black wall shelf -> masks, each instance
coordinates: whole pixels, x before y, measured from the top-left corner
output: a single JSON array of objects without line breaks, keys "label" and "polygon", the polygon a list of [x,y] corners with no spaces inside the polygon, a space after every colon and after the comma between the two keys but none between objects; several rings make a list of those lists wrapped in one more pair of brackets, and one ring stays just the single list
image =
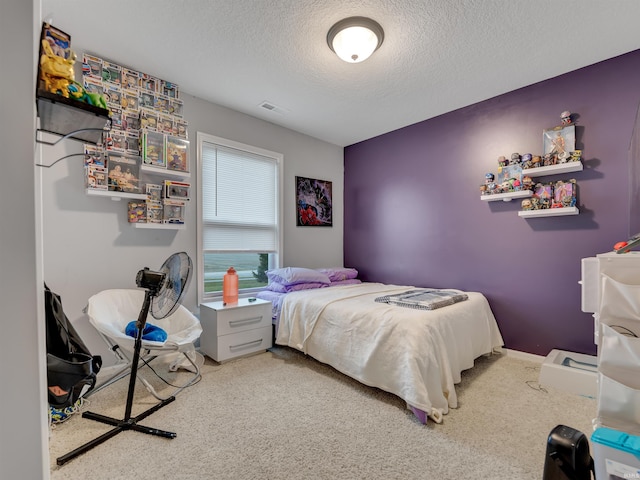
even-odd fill
[{"label": "black wall shelf", "polygon": [[[36,132],[45,132],[87,143],[97,144],[101,142],[103,130],[109,130],[110,124],[109,111],[71,98],[66,98],[61,95],[53,94],[43,90],[38,90],[36,96],[38,116],[40,120],[40,126]],[[37,138],[38,143],[48,143]]]}]

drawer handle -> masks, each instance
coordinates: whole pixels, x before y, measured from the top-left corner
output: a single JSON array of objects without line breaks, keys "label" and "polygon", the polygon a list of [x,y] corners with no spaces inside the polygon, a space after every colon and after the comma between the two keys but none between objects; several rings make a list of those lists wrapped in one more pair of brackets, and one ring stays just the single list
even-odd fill
[{"label": "drawer handle", "polygon": [[247,324],[257,323],[261,321],[262,317],[260,315],[259,317],[255,317],[246,319],[233,320],[229,321],[229,326],[232,327],[239,326]]},{"label": "drawer handle", "polygon": [[235,349],[247,348],[252,346],[261,344],[263,340],[264,339],[260,339],[256,340],[237,345],[229,346],[229,348],[232,352]]}]

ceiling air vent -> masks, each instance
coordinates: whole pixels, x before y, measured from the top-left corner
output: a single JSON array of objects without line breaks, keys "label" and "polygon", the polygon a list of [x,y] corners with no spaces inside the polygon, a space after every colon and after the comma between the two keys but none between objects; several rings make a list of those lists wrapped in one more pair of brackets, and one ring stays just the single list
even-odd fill
[{"label": "ceiling air vent", "polygon": [[280,114],[285,114],[287,111],[284,109],[273,104],[273,103],[267,101],[263,101],[259,106],[264,109],[269,111],[272,112]]}]

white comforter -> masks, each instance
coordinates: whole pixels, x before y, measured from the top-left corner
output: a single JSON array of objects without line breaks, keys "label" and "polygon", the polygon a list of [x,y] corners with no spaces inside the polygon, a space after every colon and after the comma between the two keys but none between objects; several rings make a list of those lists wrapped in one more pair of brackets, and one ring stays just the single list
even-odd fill
[{"label": "white comforter", "polygon": [[295,348],[363,383],[393,393],[439,422],[449,409],[458,407],[454,384],[461,382],[460,371],[473,367],[475,358],[503,345],[503,340],[487,300],[481,293],[467,291],[468,300],[431,311],[413,309],[375,302],[376,297],[407,291],[416,287],[389,285],[374,283],[300,291],[289,293],[283,301],[276,343]]}]

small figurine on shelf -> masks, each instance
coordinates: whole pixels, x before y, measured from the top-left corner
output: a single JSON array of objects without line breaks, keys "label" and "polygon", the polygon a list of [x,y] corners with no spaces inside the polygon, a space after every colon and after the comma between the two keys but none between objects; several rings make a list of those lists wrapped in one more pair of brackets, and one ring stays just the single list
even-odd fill
[{"label": "small figurine on shelf", "polygon": [[571,113],[572,112],[567,111],[563,111],[561,114],[561,121],[562,125],[568,125],[572,124]]},{"label": "small figurine on shelf", "polygon": [[574,150],[576,151],[572,151],[570,157],[569,161],[572,162],[574,162],[581,161],[582,151],[580,150]]},{"label": "small figurine on shelf", "polygon": [[522,160],[522,159],[519,153],[516,152],[511,155],[511,158],[509,162],[509,165],[520,165]]},{"label": "small figurine on shelf", "polygon": [[485,182],[484,184],[485,188],[483,190],[481,187],[481,192],[483,195],[496,193],[495,192],[496,187],[495,180],[495,175],[490,172],[485,174]]},{"label": "small figurine on shelf", "polygon": [[539,198],[535,197],[532,197],[531,200],[532,210],[537,210],[541,209],[540,202]]},{"label": "small figurine on shelf", "polygon": [[527,190],[533,191],[535,186],[533,179],[529,176],[524,176],[522,180],[522,189]]},{"label": "small figurine on shelf", "polygon": [[523,169],[532,168],[533,166],[532,157],[533,159],[532,154],[528,153],[525,153],[522,157],[522,167]]},{"label": "small figurine on shelf", "polygon": [[532,167],[530,168],[537,168],[542,166],[542,160],[541,156],[537,155],[536,155],[531,158]]},{"label": "small figurine on shelf", "polygon": [[542,161],[542,165],[540,166],[548,166],[555,165],[556,163],[556,155],[552,153],[548,153],[543,156]]},{"label": "small figurine on shelf", "polygon": [[49,41],[45,39],[41,41],[42,47],[42,55],[40,59],[40,79],[44,84],[44,89],[50,93],[59,94],[67,98],[69,97],[68,86],[75,80],[74,73],[74,66],[76,59],[76,54],[68,48],[68,57],[59,56],[55,54]]},{"label": "small figurine on shelf", "polygon": [[499,193],[496,191],[497,187],[497,186],[495,182],[495,177],[493,173],[490,172],[485,174],[485,181],[486,189],[484,189],[484,194],[488,194]]},{"label": "small figurine on shelf", "polygon": [[533,210],[533,206],[532,199],[530,198],[526,198],[522,200],[521,205],[522,210]]},{"label": "small figurine on shelf", "polygon": [[505,156],[499,156],[498,159],[498,166],[501,167],[507,166],[509,162],[508,161]]},{"label": "small figurine on shelf", "polygon": [[513,185],[511,181],[509,180],[505,180],[500,184],[499,188],[501,193],[505,193],[513,191]]}]

